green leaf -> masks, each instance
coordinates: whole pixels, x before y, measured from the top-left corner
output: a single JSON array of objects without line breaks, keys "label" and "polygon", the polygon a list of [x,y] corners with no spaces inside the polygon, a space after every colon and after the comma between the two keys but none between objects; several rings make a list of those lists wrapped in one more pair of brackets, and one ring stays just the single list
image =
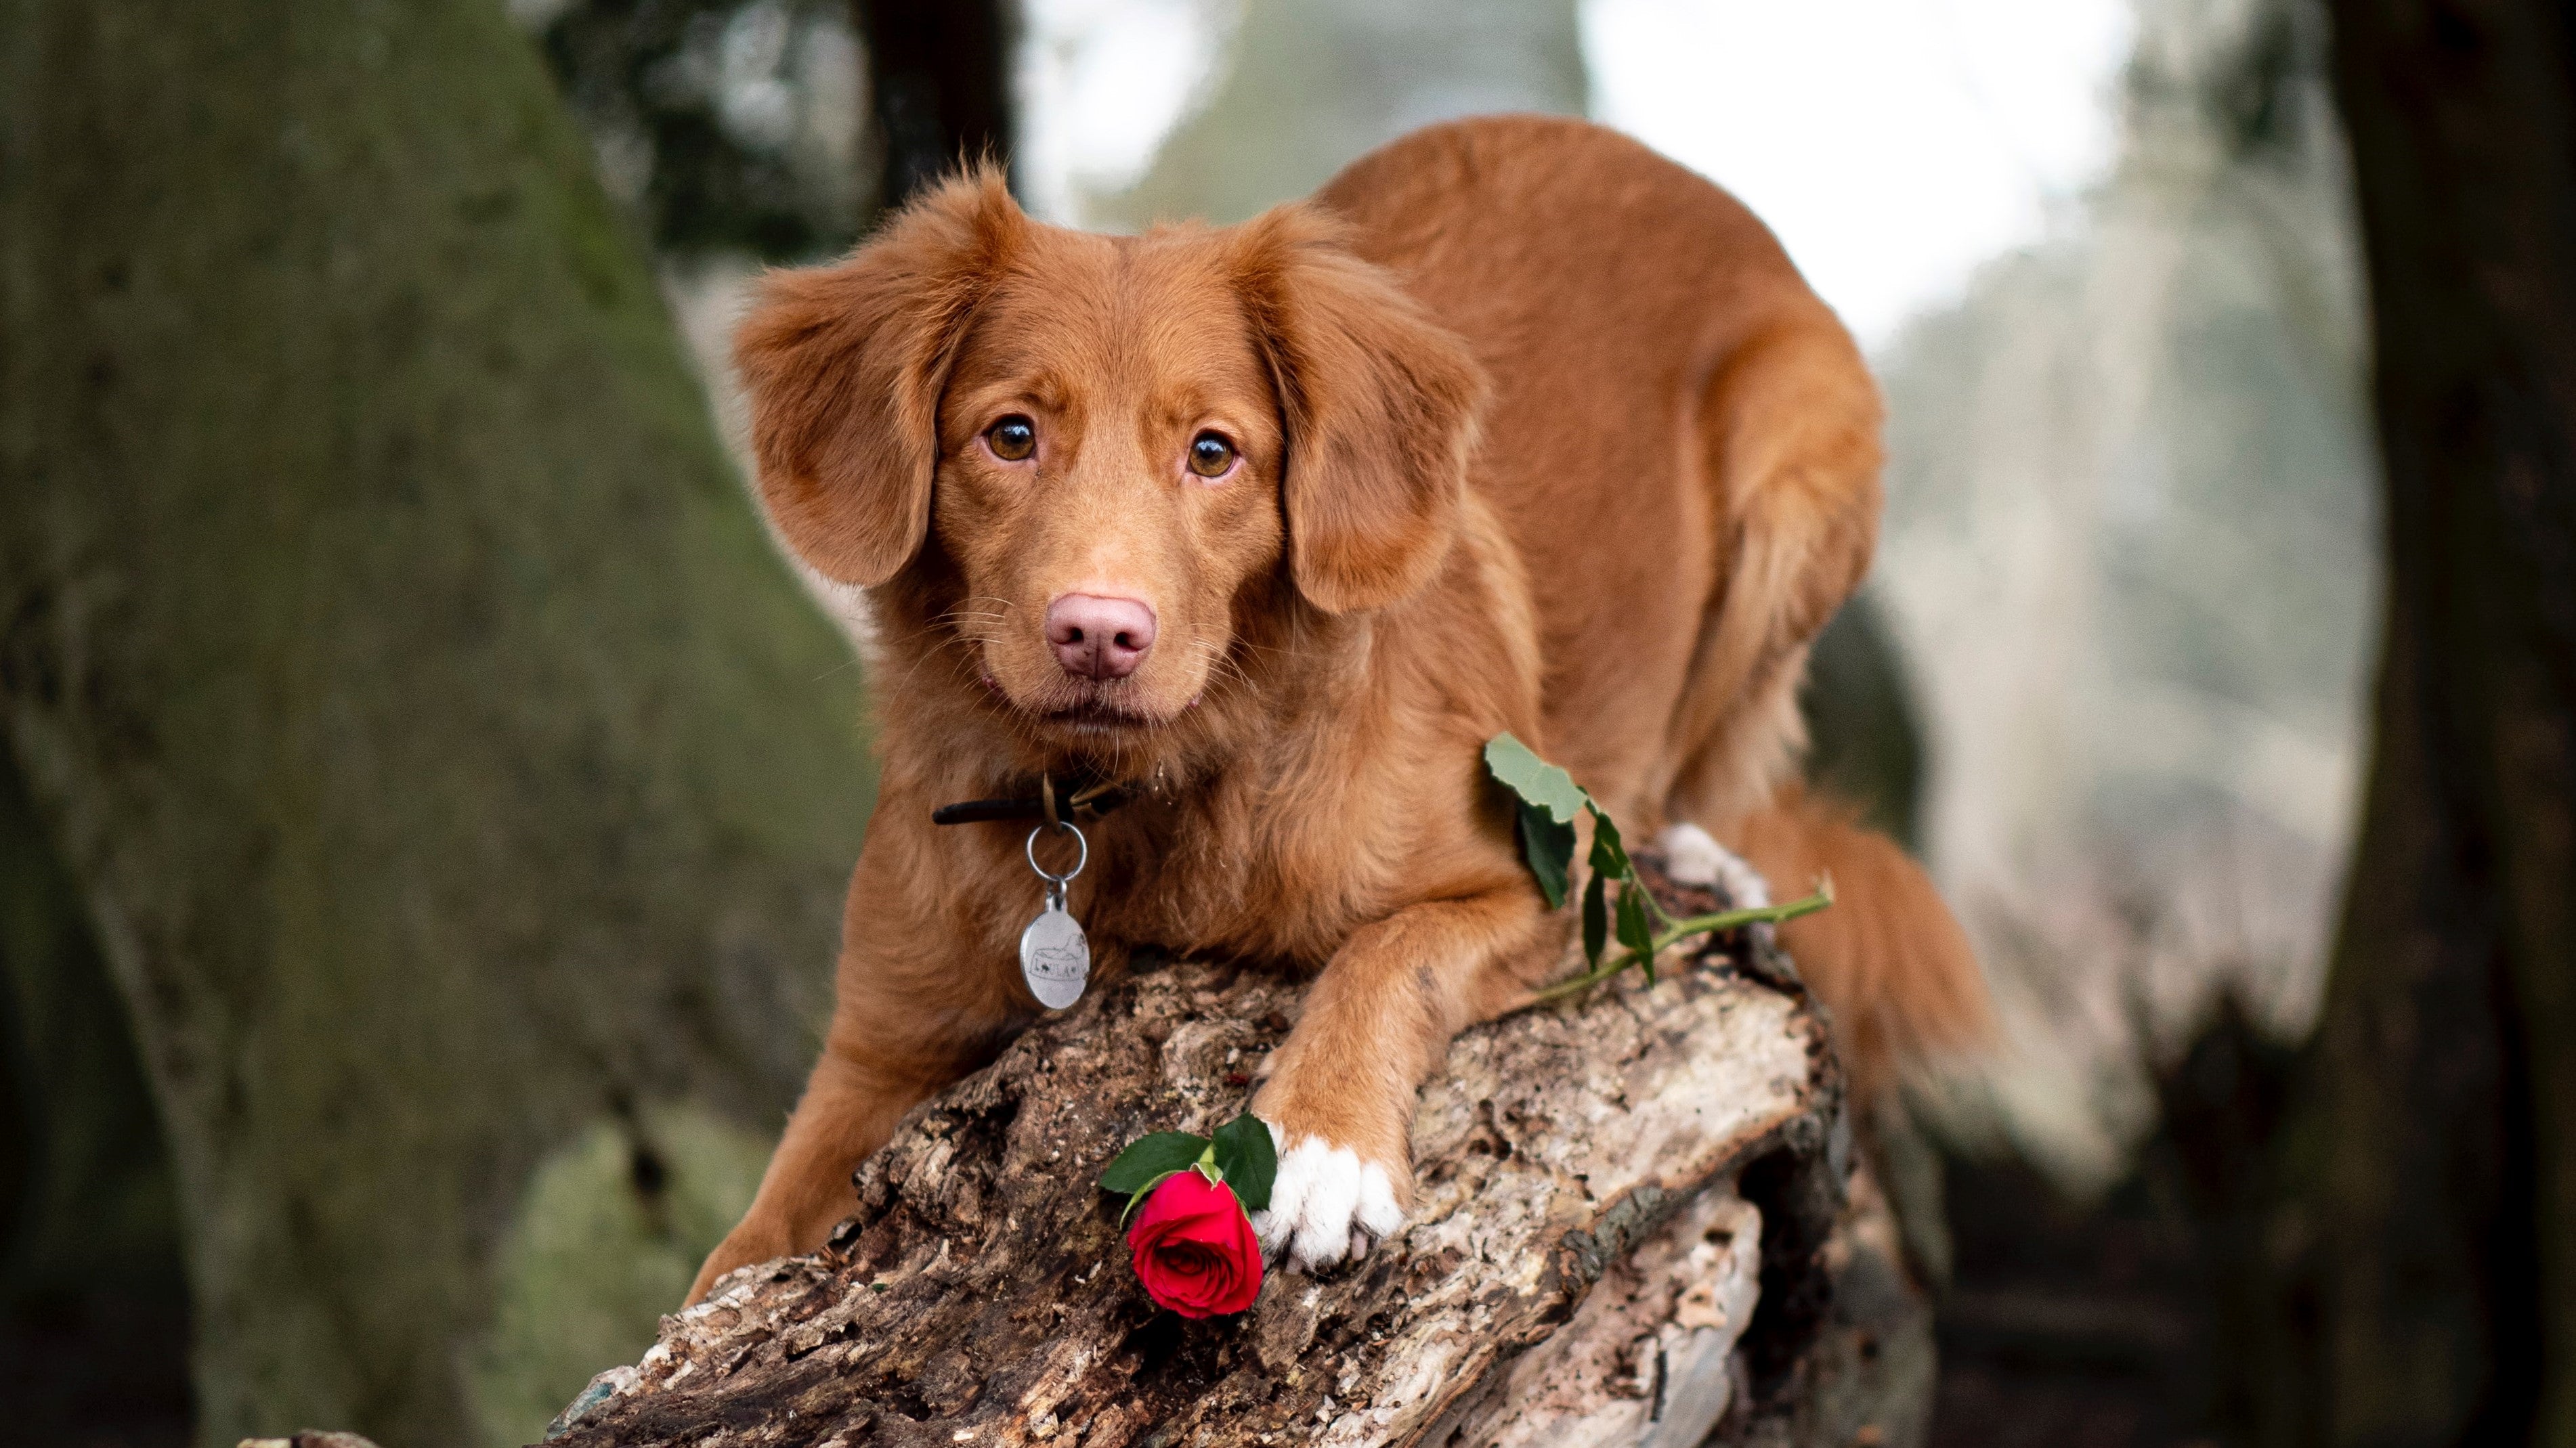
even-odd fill
[{"label": "green leaf", "polygon": [[1227,1185],[1233,1190],[1247,1212],[1265,1209],[1269,1202],[1277,1167],[1274,1139],[1268,1126],[1247,1111],[1218,1129],[1214,1137],[1215,1162]]},{"label": "green leaf", "polygon": [[1617,915],[1617,937],[1622,945],[1641,951],[1651,948],[1653,941],[1653,932],[1644,907],[1645,893],[1643,887],[1632,882],[1622,889],[1619,896]]},{"label": "green leaf", "polygon": [[1571,824],[1557,822],[1547,810],[1525,802],[1520,806],[1519,821],[1524,855],[1551,909],[1561,907],[1567,898],[1569,869],[1575,852],[1576,832]]},{"label": "green leaf", "polygon": [[1119,1219],[1120,1228],[1124,1228],[1132,1215],[1152,1194],[1154,1190],[1171,1177],[1179,1175],[1179,1171],[1166,1171],[1153,1176],[1131,1193]]},{"label": "green leaf", "polygon": [[1617,904],[1616,934],[1621,944],[1637,953],[1649,984],[1654,982],[1655,968],[1652,953],[1654,934],[1644,906],[1645,891],[1632,880],[1621,889]]},{"label": "green leaf", "polygon": [[1606,893],[1609,876],[1596,869],[1586,887],[1582,907],[1582,939],[1588,966],[1597,969],[1608,937],[1608,916]]},{"label": "green leaf", "polygon": [[1594,805],[1592,809],[1595,831],[1589,857],[1589,866],[1596,874],[1625,879],[1631,875],[1632,867],[1619,831],[1607,814]]},{"label": "green leaf", "polygon": [[1527,804],[1544,810],[1557,824],[1571,826],[1590,799],[1565,770],[1545,762],[1513,735],[1506,733],[1495,736],[1485,747],[1484,756],[1489,772]]},{"label": "green leaf", "polygon": [[[1524,855],[1551,909],[1562,907],[1568,898],[1570,870],[1576,844],[1575,821],[1586,808],[1606,825],[1597,806],[1564,769],[1547,763],[1514,736],[1506,732],[1489,740],[1483,753],[1489,773],[1517,796],[1519,829]],[[1614,826],[1609,849],[1624,863]]]},{"label": "green leaf", "polygon": [[1209,1139],[1182,1132],[1157,1132],[1139,1139],[1122,1151],[1102,1173],[1098,1183],[1103,1191],[1136,1195],[1162,1178],[1194,1164],[1209,1146]]}]

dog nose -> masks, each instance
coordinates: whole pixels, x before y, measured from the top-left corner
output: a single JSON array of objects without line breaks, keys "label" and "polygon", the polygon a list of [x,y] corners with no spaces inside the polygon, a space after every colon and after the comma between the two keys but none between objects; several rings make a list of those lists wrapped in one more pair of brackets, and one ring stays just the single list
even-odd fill
[{"label": "dog nose", "polygon": [[1126,677],[1135,671],[1154,642],[1157,624],[1152,609],[1138,599],[1077,593],[1060,596],[1051,603],[1045,619],[1048,640],[1063,669],[1075,675],[1102,680]]}]

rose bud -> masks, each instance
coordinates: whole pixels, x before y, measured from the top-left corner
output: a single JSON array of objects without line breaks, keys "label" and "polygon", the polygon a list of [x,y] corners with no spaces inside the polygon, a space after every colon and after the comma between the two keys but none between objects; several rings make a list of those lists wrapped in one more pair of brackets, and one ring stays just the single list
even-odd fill
[{"label": "rose bud", "polygon": [[1242,1312],[1254,1305],[1264,1273],[1262,1252],[1245,1211],[1230,1187],[1211,1181],[1198,1169],[1175,1172],[1154,1189],[1127,1232],[1135,1271],[1152,1301],[1185,1317],[1198,1318]]}]

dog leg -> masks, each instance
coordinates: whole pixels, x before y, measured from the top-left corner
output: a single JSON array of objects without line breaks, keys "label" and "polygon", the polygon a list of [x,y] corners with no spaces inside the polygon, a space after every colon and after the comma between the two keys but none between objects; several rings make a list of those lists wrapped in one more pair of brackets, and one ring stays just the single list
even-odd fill
[{"label": "dog leg", "polygon": [[853,1208],[849,1174],[887,1139],[901,1114],[936,1089],[935,1084],[897,1075],[836,1043],[824,1051],[765,1171],[751,1208],[703,1264],[685,1300],[692,1305],[704,1297],[716,1279],[737,1267],[818,1248],[838,1220]]},{"label": "dog leg", "polygon": [[738,1266],[820,1248],[835,1223],[855,1207],[849,1179],[856,1166],[886,1141],[904,1112],[989,1059],[1032,1016],[1006,932],[976,936],[973,919],[945,908],[906,875],[929,850],[890,821],[927,818],[928,809],[900,798],[878,815],[853,878],[832,1024],[825,1046],[744,1218],[707,1259],[688,1295],[694,1304],[720,1275]]},{"label": "dog leg", "polygon": [[1255,1216],[1265,1247],[1309,1268],[1338,1262],[1398,1229],[1410,1199],[1409,1134],[1418,1088],[1443,1057],[1454,1033],[1527,994],[1525,975],[1546,961],[1544,916],[1534,891],[1524,888],[1414,906],[1355,932],[1314,981],[1295,1029],[1265,1065],[1269,1076],[1252,1107],[1280,1144],[1280,1165],[1268,1210]]}]

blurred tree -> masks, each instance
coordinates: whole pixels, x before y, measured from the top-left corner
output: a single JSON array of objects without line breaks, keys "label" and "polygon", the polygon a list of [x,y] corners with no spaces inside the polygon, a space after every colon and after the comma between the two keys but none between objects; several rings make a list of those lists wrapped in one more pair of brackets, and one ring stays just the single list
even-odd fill
[{"label": "blurred tree", "polygon": [[1012,84],[1017,8],[1007,0],[852,0],[868,55],[874,121],[885,151],[878,209],[893,209],[964,160],[989,155],[1010,163],[1015,109]]},{"label": "blurred tree", "polygon": [[1914,318],[1876,358],[1889,400],[1889,507],[1876,586],[1913,658],[1937,768],[1924,809],[1925,846],[1979,945],[2012,1043],[1960,1114],[1989,1121],[2060,1183],[2093,1193],[2123,1176],[2156,1111],[2151,1064],[2187,1036],[2216,993],[2233,992],[2266,1030],[2302,1036],[2313,1019],[2361,775],[2363,694],[2377,597],[2376,471],[2365,394],[2367,321],[2345,146],[2327,75],[2327,19],[2316,0],[2139,0],[2115,162],[2038,243],[1981,266],[1957,303]]},{"label": "blurred tree", "polygon": [[1011,157],[1016,7],[1005,0],[514,0],[510,10],[539,36],[547,60],[593,141],[604,185],[635,210],[662,255],[681,259],[731,251],[778,263],[842,251],[889,209],[967,156]]},{"label": "blurred tree", "polygon": [[[368,8],[269,0],[174,8],[128,0],[11,0],[0,8],[0,733],[129,1019],[172,1157],[193,1306],[201,1442],[327,1423],[398,1445],[526,1441],[596,1365],[631,1357],[739,1201],[812,1053],[846,878],[871,798],[851,658],[778,561],[721,449],[641,255],[527,41],[485,0]],[[81,963],[80,931],[46,926],[7,937],[15,1000],[78,1001]],[[68,1152],[146,1178],[150,1136],[125,1113]],[[6,879],[14,921],[45,861],[18,852]]]},{"label": "blurred tree", "polygon": [[550,67],[592,139],[604,185],[637,213],[657,249],[672,256],[739,250],[775,261],[840,251],[858,235],[874,194],[882,157],[861,122],[869,98],[845,0],[514,0],[510,10],[537,33]]},{"label": "blurred tree", "polygon": [[2254,1359],[2266,1442],[2390,1445],[2576,1443],[2576,24],[2555,0],[2335,0],[2335,81],[2352,145],[2371,292],[2378,428],[2385,461],[2388,588],[2368,795],[2323,1010],[2287,1138],[2294,1194],[2270,1241],[2294,1249],[2271,1351]]}]

